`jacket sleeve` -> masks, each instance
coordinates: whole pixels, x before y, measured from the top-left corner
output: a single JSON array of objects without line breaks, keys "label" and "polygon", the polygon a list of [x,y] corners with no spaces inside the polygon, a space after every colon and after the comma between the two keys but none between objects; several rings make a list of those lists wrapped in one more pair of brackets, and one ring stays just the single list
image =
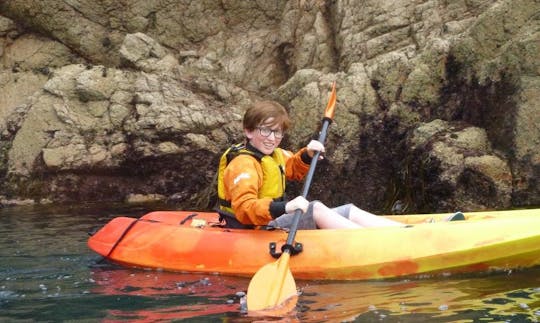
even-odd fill
[{"label": "jacket sleeve", "polygon": [[242,224],[265,225],[273,219],[270,213],[270,208],[271,198],[258,198],[259,189],[262,185],[263,177],[263,172],[260,163],[253,157],[246,155],[239,155],[230,162],[224,173],[224,182],[226,194],[226,198],[231,200],[232,208],[234,209],[236,217]]},{"label": "jacket sleeve", "polygon": [[292,180],[296,180],[298,181],[303,179],[309,170],[311,159],[307,153],[307,148],[304,147],[294,154],[289,151],[283,150],[286,166],[285,174],[287,179]]}]

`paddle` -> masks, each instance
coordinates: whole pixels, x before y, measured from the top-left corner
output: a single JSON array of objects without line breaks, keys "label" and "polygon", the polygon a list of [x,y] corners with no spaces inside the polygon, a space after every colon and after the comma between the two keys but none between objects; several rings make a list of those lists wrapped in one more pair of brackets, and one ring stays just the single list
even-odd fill
[{"label": "paddle", "polygon": [[[276,262],[265,265],[256,272],[249,284],[247,294],[247,309],[250,311],[257,311],[273,309],[280,307],[286,306],[289,310],[296,306],[297,294],[296,285],[289,267],[289,260],[293,248],[293,244],[297,231],[298,224],[302,213],[302,209],[296,209],[286,243],[282,249],[282,253]],[[332,90],[325,111],[322,127],[318,140],[324,144],[328,128],[333,119],[336,101],[336,85],[333,81]],[[320,153],[316,152],[313,157],[303,188],[302,196],[306,199]]]}]

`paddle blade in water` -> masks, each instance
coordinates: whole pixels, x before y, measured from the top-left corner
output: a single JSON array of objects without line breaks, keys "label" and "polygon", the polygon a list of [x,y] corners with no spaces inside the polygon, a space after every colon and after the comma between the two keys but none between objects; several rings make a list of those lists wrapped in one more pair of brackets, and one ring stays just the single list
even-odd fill
[{"label": "paddle blade in water", "polygon": [[250,282],[247,293],[247,308],[249,312],[256,311],[270,310],[286,305],[284,304],[292,305],[290,310],[296,306],[296,301],[290,302],[291,298],[296,298],[297,294],[296,285],[288,264],[290,256],[289,252],[284,252],[276,262],[267,264],[257,271]]}]

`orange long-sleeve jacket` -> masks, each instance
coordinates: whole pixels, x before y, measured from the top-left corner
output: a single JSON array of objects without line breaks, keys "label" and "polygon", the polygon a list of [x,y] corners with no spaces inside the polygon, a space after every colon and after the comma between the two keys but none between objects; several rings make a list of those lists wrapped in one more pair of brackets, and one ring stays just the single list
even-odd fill
[{"label": "orange long-sleeve jacket", "polygon": [[[223,180],[225,188],[225,198],[230,201],[237,220],[244,224],[261,225],[265,225],[273,219],[285,213],[285,207],[286,201],[275,201],[271,198],[267,197],[263,197],[259,198],[259,190],[262,186],[263,182],[263,170],[260,161],[253,156],[246,154],[240,154],[231,161],[227,166],[224,173]],[[285,161],[285,177],[289,180],[301,180],[308,172],[311,159],[307,154],[307,149],[303,148],[294,154],[286,150],[282,150]]]}]

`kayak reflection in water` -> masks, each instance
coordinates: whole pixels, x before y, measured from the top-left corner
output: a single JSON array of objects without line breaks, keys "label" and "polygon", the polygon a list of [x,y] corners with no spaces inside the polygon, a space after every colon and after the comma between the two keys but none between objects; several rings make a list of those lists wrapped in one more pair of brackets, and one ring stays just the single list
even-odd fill
[{"label": "kayak reflection in water", "polygon": [[360,209],[351,203],[331,209],[319,201],[310,202],[301,195],[287,202],[285,195],[285,180],[302,180],[309,170],[311,161],[317,152],[323,153],[325,149],[323,143],[312,139],[307,146],[294,153],[278,147],[290,125],[290,120],[287,112],[283,106],[273,101],[262,101],[256,103],[245,112],[243,123],[245,142],[231,147],[222,155],[218,172],[218,186],[219,212],[226,221],[228,226],[237,228],[242,227],[249,228],[260,226],[291,228],[295,210],[301,209],[303,213],[298,224],[298,229],[329,229],[392,226],[403,226],[403,224],[373,214]]}]

